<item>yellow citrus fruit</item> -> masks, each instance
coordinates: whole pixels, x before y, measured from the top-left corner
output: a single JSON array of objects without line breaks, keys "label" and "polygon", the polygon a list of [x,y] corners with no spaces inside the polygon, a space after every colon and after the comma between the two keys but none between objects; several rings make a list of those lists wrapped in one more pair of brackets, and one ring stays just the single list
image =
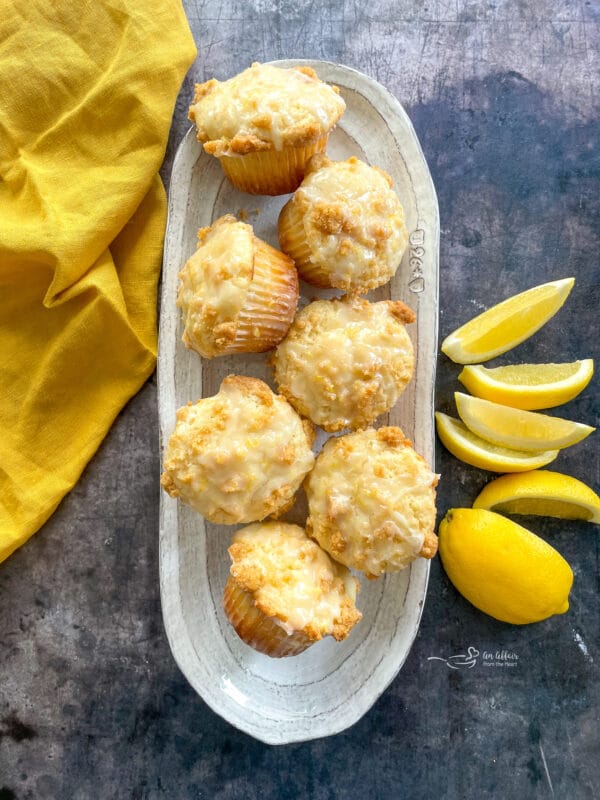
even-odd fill
[{"label": "yellow citrus fruit", "polygon": [[547,465],[557,457],[559,450],[552,450],[535,452],[529,451],[521,451],[498,446],[486,441],[470,431],[461,421],[440,412],[435,412],[437,432],[442,443],[454,456],[462,461],[478,468],[494,472],[507,472],[514,473],[532,470]]},{"label": "yellow citrus fruit", "polygon": [[441,349],[449,358],[458,363],[469,364],[486,361],[509,350],[528,338],[543,326],[563,305],[574,284],[574,278],[566,278],[537,286],[509,298],[487,310],[460,327],[444,339]]},{"label": "yellow citrus fruit", "polygon": [[557,551],[534,533],[501,515],[484,509],[457,508],[448,511],[439,528],[439,551],[444,568],[449,578],[459,592],[476,607],[496,619],[514,624],[527,624],[545,619],[555,614],[564,614],[569,608],[568,598],[574,576],[569,565]]},{"label": "yellow citrus fruit", "polygon": [[471,431],[482,438],[500,446],[522,450],[546,450],[561,449],[579,442],[595,430],[593,427],[577,422],[530,411],[525,411],[456,392],[455,399],[460,418]]},{"label": "yellow citrus fruit", "polygon": [[548,470],[534,470],[526,473],[505,475],[490,482],[481,492],[473,503],[473,508],[481,508],[502,513],[549,516],[561,518],[582,520],[600,524],[600,497],[587,485],[574,477]]},{"label": "yellow citrus fruit", "polygon": [[579,394],[588,384],[593,376],[594,368],[593,358],[568,363],[526,364],[509,365],[493,368],[487,368],[481,365],[469,365],[464,367],[458,377],[471,394],[477,397],[524,410],[532,410],[552,408],[568,402]]}]

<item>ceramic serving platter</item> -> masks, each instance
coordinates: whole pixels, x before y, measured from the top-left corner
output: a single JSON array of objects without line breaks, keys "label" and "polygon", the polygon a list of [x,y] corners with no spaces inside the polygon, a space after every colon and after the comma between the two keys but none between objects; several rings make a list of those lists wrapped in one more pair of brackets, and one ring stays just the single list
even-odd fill
[{"label": "ceramic serving platter", "polygon": [[[160,579],[164,623],[174,658],[193,687],[212,709],[236,727],[267,743],[280,744],[337,734],[359,720],[399,672],[417,632],[427,587],[429,562],[420,558],[405,570],[370,582],[362,577],[358,605],[364,617],[343,643],[326,638],[295,658],[269,659],[242,643],[226,620],[220,603],[230,563],[227,551],[234,528],[209,524],[200,515],[161,492],[160,523]],[[314,67],[320,78],[339,87],[348,108],[330,138],[326,153],[336,160],[354,155],[387,171],[405,208],[410,243],[393,282],[368,295],[370,299],[401,299],[417,312],[417,322],[408,327],[417,353],[415,377],[384,423],[399,425],[433,467],[433,404],[437,338],[439,219],[434,187],[413,127],[399,102],[378,83],[353,69],[326,62],[275,62],[285,67],[300,63]],[[277,247],[276,219],[288,197],[256,197],[235,191],[224,178],[217,160],[205,154],[191,129],[181,144],[173,166],[163,273],[159,355],[159,404],[161,456],[174,426],[176,409],[188,402],[216,393],[224,376],[234,373],[260,377],[275,388],[264,355],[236,356],[205,360],[183,346],[181,320],[175,304],[179,271],[196,247],[196,231],[226,213],[239,214],[253,225],[256,234]],[[302,496],[287,518],[302,524],[306,518],[306,504]],[[303,285],[301,304],[324,293]],[[326,434],[320,434],[316,447],[322,446]]]}]

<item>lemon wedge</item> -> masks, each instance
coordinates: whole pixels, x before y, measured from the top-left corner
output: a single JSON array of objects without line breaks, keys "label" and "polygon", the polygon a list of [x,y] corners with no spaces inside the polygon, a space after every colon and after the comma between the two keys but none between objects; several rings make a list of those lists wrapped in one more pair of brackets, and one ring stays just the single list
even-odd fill
[{"label": "lemon wedge", "polygon": [[558,455],[559,450],[552,450],[536,452],[516,450],[497,446],[475,435],[460,421],[441,412],[436,412],[436,426],[439,437],[443,444],[454,456],[462,461],[478,468],[494,472],[505,472],[514,473],[532,470],[546,465],[553,461]]},{"label": "lemon wedge", "polygon": [[444,339],[440,349],[451,359],[460,364],[470,364],[486,361],[509,350],[528,338],[543,326],[563,305],[574,284],[574,278],[566,278],[537,286],[511,297],[492,307],[463,325]]},{"label": "lemon wedge", "polygon": [[561,449],[579,442],[595,430],[593,427],[577,422],[530,411],[525,411],[456,392],[455,399],[460,418],[473,433],[488,441],[501,446],[525,451],[532,450],[548,450]]},{"label": "lemon wedge", "polygon": [[568,363],[526,364],[509,365],[493,368],[487,368],[481,365],[469,365],[464,367],[458,378],[471,394],[477,397],[524,410],[548,409],[566,403],[578,395],[589,384],[594,372],[594,363],[592,358]]},{"label": "lemon wedge", "polygon": [[515,624],[527,624],[545,619],[555,614],[563,614],[569,609],[569,595],[573,581],[573,573],[568,563],[553,547],[529,530],[498,514],[484,509],[455,508],[449,510],[439,526],[439,551],[443,566],[449,578],[458,591],[477,608],[499,620]]},{"label": "lemon wedge", "polygon": [[514,514],[537,515],[588,521],[600,525],[600,497],[587,485],[574,477],[548,470],[534,470],[520,475],[505,475],[490,482],[477,497],[473,504],[473,508],[481,508],[501,513]]}]

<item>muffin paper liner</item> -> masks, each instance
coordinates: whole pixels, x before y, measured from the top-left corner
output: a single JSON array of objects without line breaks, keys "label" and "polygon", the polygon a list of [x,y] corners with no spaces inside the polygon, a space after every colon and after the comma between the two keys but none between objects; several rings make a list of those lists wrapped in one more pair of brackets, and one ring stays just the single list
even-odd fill
[{"label": "muffin paper liner", "polygon": [[302,652],[311,645],[312,641],[301,632],[289,634],[272,618],[267,616],[256,607],[251,594],[240,587],[233,578],[229,577],[224,591],[223,604],[226,616],[238,635],[244,642],[260,652],[275,658],[293,656]]},{"label": "muffin paper liner", "polygon": [[263,352],[273,348],[280,342],[287,332],[295,314],[298,301],[298,277],[294,264],[290,258],[256,237],[254,241],[255,248],[253,277],[243,306],[238,315],[236,336],[226,352]]},{"label": "muffin paper liner", "polygon": [[278,151],[274,149],[258,151],[239,156],[220,156],[219,160],[226,176],[236,188],[247,193],[273,196],[293,192],[302,182],[307,161],[316,153],[324,151],[327,143],[328,133],[308,145],[301,147],[288,147]]},{"label": "muffin paper liner", "polygon": [[311,262],[311,250],[307,242],[304,224],[293,198],[282,208],[278,222],[278,235],[281,249],[294,260],[300,278],[311,285],[323,288],[332,288],[331,278],[326,270],[324,270],[320,264]]}]

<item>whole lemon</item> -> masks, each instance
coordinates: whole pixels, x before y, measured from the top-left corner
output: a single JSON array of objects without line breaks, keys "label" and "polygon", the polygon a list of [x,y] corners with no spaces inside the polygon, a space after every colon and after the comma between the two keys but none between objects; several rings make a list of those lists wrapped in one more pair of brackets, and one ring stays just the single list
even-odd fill
[{"label": "whole lemon", "polygon": [[524,624],[543,620],[555,614],[565,613],[569,609],[568,597],[573,581],[573,574],[569,565],[556,550],[529,530],[498,514],[482,509],[456,508],[448,511],[439,528],[439,552],[446,573],[458,591],[477,608],[499,620],[515,624]]}]

